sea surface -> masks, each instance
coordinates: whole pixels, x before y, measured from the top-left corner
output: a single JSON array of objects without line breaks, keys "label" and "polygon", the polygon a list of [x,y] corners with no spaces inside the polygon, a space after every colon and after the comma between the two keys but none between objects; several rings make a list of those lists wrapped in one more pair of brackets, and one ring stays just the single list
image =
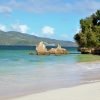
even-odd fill
[{"label": "sea surface", "polygon": [[[70,53],[70,54],[58,56],[52,55],[40,56],[35,54],[35,47],[26,46],[22,47],[23,46],[17,46],[9,47],[0,46],[0,100],[5,100],[18,96],[20,96],[33,93],[41,92],[53,89],[70,87],[73,86],[81,84],[93,82],[98,81],[100,81],[100,56],[92,55],[85,55],[79,54],[81,53],[77,51],[77,48],[70,47],[66,47],[66,49],[68,49]],[[30,55],[30,53],[33,53],[33,55]],[[50,48],[49,46],[48,49]]]}]

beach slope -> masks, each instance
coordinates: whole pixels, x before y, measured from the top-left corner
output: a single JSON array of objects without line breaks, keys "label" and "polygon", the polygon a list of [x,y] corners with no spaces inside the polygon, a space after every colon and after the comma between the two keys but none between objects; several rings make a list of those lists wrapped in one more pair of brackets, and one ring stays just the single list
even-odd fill
[{"label": "beach slope", "polygon": [[17,98],[11,100],[100,100],[100,82],[96,82],[98,83],[92,83],[78,86],[69,88],[63,88],[49,91],[35,94],[30,95]]}]

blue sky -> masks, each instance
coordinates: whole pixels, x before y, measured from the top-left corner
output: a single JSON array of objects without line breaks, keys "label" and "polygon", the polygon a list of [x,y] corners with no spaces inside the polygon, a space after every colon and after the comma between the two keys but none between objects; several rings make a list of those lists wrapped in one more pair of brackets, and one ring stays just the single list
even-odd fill
[{"label": "blue sky", "polygon": [[46,37],[63,40],[68,40],[73,41],[73,38],[74,34],[80,30],[79,21],[82,18],[84,18],[90,15],[96,11],[98,9],[100,9],[100,0],[0,0],[0,30],[7,31],[18,31],[24,33],[22,34],[27,33],[33,35],[35,35],[41,37]]}]

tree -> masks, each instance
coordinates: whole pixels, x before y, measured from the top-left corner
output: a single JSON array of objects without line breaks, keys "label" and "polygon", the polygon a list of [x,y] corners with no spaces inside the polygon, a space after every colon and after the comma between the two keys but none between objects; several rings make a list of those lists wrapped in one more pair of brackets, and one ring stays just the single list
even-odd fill
[{"label": "tree", "polygon": [[81,31],[74,36],[74,38],[78,44],[80,48],[81,47],[86,47],[91,48],[96,47],[100,47],[100,10],[97,10],[97,12],[88,17],[84,18],[86,19],[81,19],[80,22]]}]

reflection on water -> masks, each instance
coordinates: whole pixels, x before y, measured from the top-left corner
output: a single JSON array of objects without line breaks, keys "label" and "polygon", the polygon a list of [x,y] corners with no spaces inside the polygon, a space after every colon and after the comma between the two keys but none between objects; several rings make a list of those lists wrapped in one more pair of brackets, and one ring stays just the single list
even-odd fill
[{"label": "reflection on water", "polygon": [[4,50],[0,51],[0,98],[2,95],[2,100],[6,98],[18,95],[21,95],[29,93],[44,91],[50,89],[65,87],[76,85],[83,83],[94,81],[100,79],[100,63],[98,62],[92,63],[94,62],[81,63],[79,62],[89,61],[100,60],[100,56],[88,55],[75,54],[71,54],[59,56],[49,55],[51,56],[44,56],[30,55],[28,54],[32,51],[24,50],[20,51],[16,50],[12,50],[6,51],[8,50],[2,51]]}]

